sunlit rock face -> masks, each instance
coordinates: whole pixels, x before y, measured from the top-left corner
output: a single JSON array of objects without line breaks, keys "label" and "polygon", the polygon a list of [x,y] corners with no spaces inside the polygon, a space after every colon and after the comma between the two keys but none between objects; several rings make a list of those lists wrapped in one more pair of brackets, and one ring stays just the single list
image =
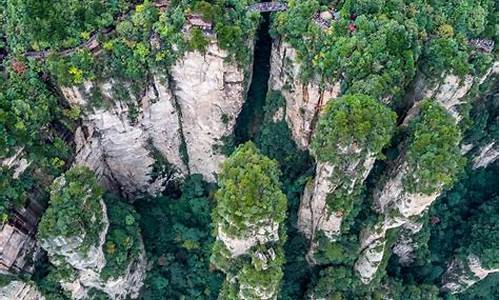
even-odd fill
[{"label": "sunlit rock face", "polygon": [[21,281],[17,280],[13,280],[4,286],[0,287],[0,299],[3,300],[45,300],[46,298],[42,296],[40,292],[34,284]]},{"label": "sunlit rock face", "polygon": [[[225,156],[221,152],[225,138],[229,138],[233,131],[237,117],[242,107],[247,90],[245,71],[229,60],[227,53],[212,42],[204,55],[198,52],[188,52],[173,66],[169,76],[155,75],[145,88],[144,93],[138,97],[132,91],[130,83],[111,80],[104,82],[87,82],[81,87],[61,87],[62,93],[70,104],[88,108],[93,94],[97,89],[104,99],[113,104],[105,108],[93,108],[84,114],[82,125],[76,132],[76,164],[89,166],[109,189],[120,191],[124,195],[132,197],[143,194],[155,195],[162,191],[168,182],[191,173],[201,173],[205,180],[213,181]],[[154,166],[158,159],[160,154],[168,164],[169,174],[154,174]],[[128,96],[124,100],[114,89],[116,85],[124,86]]]},{"label": "sunlit rock face", "polygon": [[72,295],[72,298],[77,299],[88,299],[88,294],[91,289],[97,289],[107,294],[110,299],[136,299],[139,295],[140,289],[142,288],[144,280],[146,276],[146,261],[144,248],[142,248],[138,257],[129,263],[123,274],[117,275],[106,280],[102,279],[100,273],[91,269],[83,269],[78,271],[78,276],[71,280],[61,282],[61,286]]},{"label": "sunlit rock face", "polygon": [[228,53],[220,48],[213,42],[204,54],[197,52],[189,52],[172,67],[171,84],[171,90],[178,105],[187,153],[191,173],[199,173],[203,175],[205,180],[214,181],[220,165],[225,158],[220,149],[224,143],[224,139],[232,134],[238,115],[242,108],[248,86],[245,82],[245,70],[241,69],[234,63],[228,62]]},{"label": "sunlit rock face", "polygon": [[454,294],[463,292],[477,282],[487,277],[491,273],[495,273],[499,271],[498,268],[488,269],[481,266],[480,258],[472,254],[464,261],[457,257],[449,264],[445,274],[443,275],[442,286],[442,290]]},{"label": "sunlit rock face", "polygon": [[499,154],[498,143],[495,141],[483,146],[482,146],[474,157],[472,163],[474,164],[472,165],[473,169],[484,168],[486,167],[499,158]]},{"label": "sunlit rock face", "polygon": [[[112,299],[136,298],[145,278],[146,263],[144,247],[140,239],[138,255],[129,258],[124,264],[126,268],[106,278],[101,275],[107,263],[104,248],[110,224],[106,206],[102,199],[97,199],[99,204],[97,209],[86,216],[89,221],[86,225],[81,227],[77,234],[69,235],[46,236],[40,237],[39,242],[41,246],[47,253],[50,263],[58,269],[64,270],[65,277],[61,277],[59,281],[63,289],[69,293],[73,299],[83,299],[88,298],[90,289],[96,289],[105,293]],[[55,180],[52,186],[54,194],[67,185],[65,176],[61,176]],[[85,206],[89,198],[83,197],[79,199]]]},{"label": "sunlit rock face", "polygon": [[155,194],[161,191],[167,180],[172,179],[162,176],[152,177],[155,159],[150,148],[155,147],[180,174],[186,171],[178,150],[181,143],[179,132],[179,121],[174,108],[173,99],[167,87],[158,78],[150,84],[141,100],[142,106],[138,108],[137,120],[130,119],[130,101],[138,101],[130,94],[131,99],[119,100],[112,90],[113,84],[124,84],[111,81],[103,84],[95,84],[87,82],[84,89],[70,88],[62,88],[64,94],[71,104],[88,105],[91,95],[91,89],[99,89],[103,96],[113,103],[113,107],[94,109],[85,115],[82,127],[77,130],[75,135],[76,153],[75,163],[90,167],[107,187],[116,190],[116,187],[127,196],[139,194]]},{"label": "sunlit rock face", "polygon": [[495,62],[481,77],[474,77],[471,75],[467,75],[462,78],[456,75],[451,74],[445,75],[442,79],[438,80],[434,78],[429,78],[421,73],[418,74],[413,87],[412,100],[414,104],[407,114],[402,125],[406,125],[418,114],[419,108],[418,103],[426,99],[432,99],[440,104],[458,122],[464,117],[461,114],[460,106],[466,103],[465,97],[467,94],[475,84],[481,84],[491,75],[498,72],[498,62]]},{"label": "sunlit rock face", "polygon": [[[307,238],[313,240],[320,231],[328,238],[333,241],[340,234],[343,216],[343,211],[333,211],[329,208],[327,203],[328,195],[343,187],[340,181],[335,179],[336,174],[341,174],[344,179],[349,178],[347,190],[342,192],[353,193],[355,186],[363,183],[371,170],[375,161],[375,157],[368,152],[363,158],[354,159],[345,165],[335,167],[331,163],[325,162],[318,162],[316,169],[316,174],[314,179],[306,185],[302,198],[298,214],[298,228]],[[352,146],[345,149],[345,153],[354,153],[359,154],[362,149]],[[314,252],[314,242],[311,252]]]},{"label": "sunlit rock face", "polygon": [[258,226],[249,226],[248,230],[245,235],[245,237],[240,238],[231,236],[225,233],[220,225],[218,229],[217,239],[223,242],[226,247],[229,251],[232,258],[234,258],[247,253],[249,249],[259,244],[262,245],[269,243],[279,241],[279,224],[271,221],[267,224],[261,224]]},{"label": "sunlit rock face", "polygon": [[272,47],[270,77],[269,85],[272,90],[280,90],[286,101],[285,118],[288,125],[291,130],[293,139],[301,149],[306,149],[309,145],[314,129],[315,124],[322,109],[328,101],[337,98],[340,94],[340,81],[333,84],[327,84],[321,85],[319,80],[314,80],[308,83],[303,83],[300,77],[300,64],[297,58],[296,50],[287,43],[280,40],[275,40]]},{"label": "sunlit rock face", "polygon": [[403,226],[410,226],[414,223],[412,219],[421,215],[435,200],[441,192],[441,188],[429,195],[408,192],[404,187],[403,180],[409,175],[410,169],[403,153],[395,162],[390,172],[388,172],[387,180],[383,181],[375,190],[373,197],[374,204],[376,211],[383,215],[384,220],[376,224],[372,227],[365,228],[360,235],[361,253],[354,269],[359,273],[361,280],[365,283],[369,283],[374,277],[382,260],[385,246],[385,237],[388,230]]}]

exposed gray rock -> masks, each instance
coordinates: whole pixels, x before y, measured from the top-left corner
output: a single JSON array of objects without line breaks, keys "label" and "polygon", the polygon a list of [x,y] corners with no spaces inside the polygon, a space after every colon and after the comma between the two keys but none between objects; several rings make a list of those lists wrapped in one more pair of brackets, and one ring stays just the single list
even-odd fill
[{"label": "exposed gray rock", "polygon": [[[128,101],[138,101],[131,96],[132,100],[118,99],[112,92],[112,84],[126,84],[111,82],[95,85],[105,97],[113,99],[114,105],[110,108],[99,108],[86,115],[83,120],[84,128],[77,129],[75,141],[77,153],[75,160],[76,164],[85,165],[94,170],[101,182],[111,189],[118,187],[126,195],[130,196],[138,194],[155,194],[161,191],[163,186],[168,178],[161,177],[153,178],[151,176],[155,160],[152,156],[149,147],[153,146],[163,154],[169,154],[169,162],[180,170],[184,170],[178,151],[172,152],[170,145],[177,143],[179,148],[180,140],[175,127],[171,128],[173,124],[177,124],[178,118],[169,111],[169,102],[173,100],[158,81],[153,82],[148,88],[146,94],[141,101],[144,106],[140,110],[137,122],[132,122],[128,115],[130,107]],[[69,88],[62,88],[63,93],[70,103],[81,105],[87,105],[93,83],[87,82],[83,92],[75,87]],[[172,128],[168,132],[172,137],[167,144],[155,144],[160,136]],[[158,90],[158,98],[151,90]],[[158,118],[163,112],[166,117]]]},{"label": "exposed gray rock", "polygon": [[499,159],[499,153],[498,144],[495,140],[489,144],[485,145],[479,149],[478,153],[477,153],[473,159],[472,164],[473,162],[473,169],[481,168],[485,168],[486,167],[490,164],[495,161]]},{"label": "exposed gray rock", "polygon": [[[62,92],[71,105],[88,106],[91,91],[96,88],[113,103],[113,107],[96,109],[84,116],[83,126],[77,130],[75,139],[77,153],[75,163],[85,165],[93,169],[100,181],[110,189],[117,189],[128,196],[160,193],[168,181],[192,173],[201,173],[207,181],[213,181],[221,163],[225,157],[220,150],[224,142],[224,138],[231,135],[238,115],[242,107],[247,89],[245,82],[245,72],[234,63],[228,62],[228,54],[222,50],[213,42],[208,48],[206,53],[187,52],[172,68],[170,77],[166,78],[157,74],[149,83],[142,98],[136,99],[127,82],[116,82],[112,80],[102,83],[87,82],[81,87],[61,87]],[[177,175],[172,177],[158,176],[152,177],[153,166],[157,158],[152,155],[151,147],[158,151],[177,171]],[[113,93],[113,86],[119,84],[129,90],[130,99],[119,99]],[[137,110],[137,120],[133,121],[128,117],[132,102]]]},{"label": "exposed gray rock", "polygon": [[442,290],[454,294],[463,292],[477,282],[487,277],[491,273],[499,272],[498,267],[493,269],[486,269],[482,267],[480,259],[476,255],[470,254],[465,262],[457,257],[450,263],[446,272],[443,276],[442,284]]},{"label": "exposed gray rock", "polygon": [[209,46],[205,54],[197,52],[189,52],[172,67],[171,89],[181,113],[182,123],[182,129],[189,159],[189,168],[192,173],[199,173],[203,175],[205,180],[214,181],[220,166],[225,157],[218,148],[223,146],[224,138],[230,136],[233,132],[237,117],[242,108],[247,89],[245,82],[245,72],[234,63],[228,62],[228,53],[217,46],[213,41]]},{"label": "exposed gray rock", "polygon": [[322,109],[327,102],[340,96],[340,81],[330,84],[321,85],[318,78],[306,84],[301,81],[300,76],[300,64],[298,61],[296,51],[288,44],[279,40],[275,40],[272,47],[270,76],[269,85],[272,90],[280,90],[286,101],[285,118],[291,131],[293,139],[301,149],[306,149],[308,146],[313,133],[315,124]]},{"label": "exposed gray rock", "polygon": [[31,163],[25,158],[24,157],[24,150],[23,148],[19,148],[14,155],[10,156],[12,157],[5,158],[0,161],[0,166],[3,166],[9,169],[13,169],[14,170],[13,179],[17,179],[28,167]]},{"label": "exposed gray rock", "polygon": [[375,191],[374,196],[374,203],[376,210],[384,216],[384,220],[376,224],[373,227],[364,229],[360,235],[361,247],[362,250],[359,258],[355,265],[355,269],[360,275],[362,281],[366,284],[370,282],[375,275],[382,260],[380,253],[380,246],[383,245],[382,252],[385,245],[385,237],[387,230],[405,225],[410,227],[414,224],[413,219],[421,215],[440,194],[442,188],[439,188],[433,193],[429,195],[408,192],[404,187],[402,179],[409,175],[410,170],[406,161],[403,153],[396,161],[386,180]]},{"label": "exposed gray rock", "polygon": [[7,285],[0,288],[0,300],[45,300],[45,297],[42,296],[38,289],[34,284],[17,280],[13,280]]}]

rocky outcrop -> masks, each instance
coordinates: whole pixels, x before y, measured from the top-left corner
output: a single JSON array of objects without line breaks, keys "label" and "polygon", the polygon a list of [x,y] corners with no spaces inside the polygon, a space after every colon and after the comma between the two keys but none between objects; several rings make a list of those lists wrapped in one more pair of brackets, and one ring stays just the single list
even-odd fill
[{"label": "rocky outcrop", "polygon": [[[83,126],[76,131],[76,147],[77,153],[75,163],[90,167],[109,189],[117,189],[127,196],[159,193],[169,181],[191,173],[201,173],[207,181],[213,181],[221,163],[225,158],[220,149],[224,143],[224,139],[232,134],[236,119],[242,107],[247,88],[245,81],[245,72],[234,63],[228,62],[228,54],[212,42],[204,55],[198,52],[188,52],[174,65],[168,78],[155,74],[146,87],[144,95],[138,97],[134,95],[129,83],[110,80],[106,82],[87,82],[81,87],[62,87],[62,92],[70,104],[88,107],[93,93],[101,94],[107,102],[113,103],[111,107],[92,109],[83,118]],[[152,147],[159,153],[168,164],[168,168],[176,170],[175,174],[154,174],[154,165],[160,159],[153,154]],[[125,87],[128,99],[121,99],[114,88],[115,84]]]},{"label": "rocky outcrop", "polygon": [[474,77],[471,75],[467,75],[463,78],[452,74],[445,75],[441,80],[437,81],[434,79],[426,77],[422,72],[418,74],[413,87],[412,100],[413,106],[408,112],[404,120],[403,125],[407,125],[418,113],[419,109],[418,103],[426,99],[432,99],[437,102],[451,114],[458,123],[463,118],[460,106],[466,103],[466,94],[470,91],[474,84],[481,84],[492,74],[498,72],[498,62],[496,62],[480,77]]},{"label": "rocky outcrop", "polygon": [[415,254],[419,247],[419,243],[414,240],[414,236],[422,229],[423,225],[422,223],[406,223],[401,227],[403,227],[392,249],[392,253],[399,257],[398,262],[403,266],[408,266],[415,261],[416,254]]},{"label": "rocky outcrop", "polygon": [[[353,193],[356,186],[363,183],[371,170],[375,161],[375,157],[369,153],[361,158],[358,157],[362,149],[352,146],[347,148],[343,151],[348,157],[357,157],[346,164],[340,164],[340,166],[334,166],[328,162],[318,162],[316,169],[316,174],[314,179],[306,185],[302,198],[298,214],[298,228],[308,239],[313,240],[320,230],[329,240],[334,240],[340,233],[344,211],[332,211],[327,205],[328,196],[338,190],[340,190],[347,195]],[[337,178],[340,173],[342,178]],[[309,250],[313,251],[314,246]]]},{"label": "rocky outcrop", "polygon": [[130,262],[123,273],[105,280],[101,277],[100,273],[90,269],[84,269],[79,271],[78,275],[75,279],[61,283],[62,287],[67,291],[71,293],[73,299],[83,299],[88,297],[88,292],[93,288],[101,291],[107,294],[112,299],[136,299],[139,295],[139,293],[146,275],[146,261],[144,248],[142,248],[138,257],[134,260]]},{"label": "rocky outcrop", "polygon": [[403,179],[409,176],[411,171],[405,158],[403,153],[396,161],[385,182],[376,189],[373,196],[374,205],[376,211],[383,215],[383,220],[372,227],[367,228],[363,230],[360,236],[361,246],[362,251],[355,267],[364,283],[369,283],[375,275],[382,260],[385,246],[385,237],[388,230],[403,226],[412,226],[414,218],[420,216],[432,203],[439,196],[442,187],[437,189],[434,193],[428,194],[412,193],[405,189]]},{"label": "rocky outcrop", "polygon": [[1,225],[0,234],[0,273],[7,274],[17,274],[23,272],[31,272],[35,269],[33,263],[37,255],[39,247],[37,247],[35,239],[30,235],[11,224],[6,223]]},{"label": "rocky outcrop", "polygon": [[[68,271],[69,276],[60,280],[61,285],[63,289],[70,293],[73,299],[83,299],[88,298],[88,291],[94,288],[105,293],[112,299],[124,299],[128,297],[136,298],[143,283],[145,276],[146,261],[144,248],[141,240],[139,254],[131,260],[125,269],[121,274],[113,274],[112,277],[104,279],[101,274],[106,265],[106,259],[103,249],[110,224],[108,219],[106,207],[102,199],[98,199],[101,211],[88,217],[93,221],[86,226],[99,226],[97,230],[98,237],[89,239],[85,237],[89,234],[87,227],[82,229],[84,233],[72,236],[48,236],[40,239],[40,245],[46,250],[49,257],[49,261],[58,268],[62,268]],[[66,185],[65,177],[59,177],[55,182],[53,186],[55,191],[57,191]]]},{"label": "rocky outcrop", "polygon": [[199,173],[203,175],[205,180],[214,181],[220,165],[225,158],[220,149],[224,143],[224,138],[230,136],[233,132],[237,117],[242,108],[247,89],[245,81],[245,72],[234,63],[228,62],[228,53],[221,49],[213,42],[209,46],[205,54],[197,52],[189,52],[172,67],[171,84],[171,89],[178,107],[182,122],[182,130],[189,159],[189,168],[192,173]]},{"label": "rocky outcrop", "polygon": [[[53,236],[49,238],[41,238],[39,242],[41,246],[48,254],[50,262],[56,266],[60,266],[64,264],[68,264],[77,270],[92,270],[99,272],[105,266],[105,260],[102,248],[104,244],[109,225],[105,204],[101,198],[100,205],[102,214],[97,215],[95,212],[91,218],[96,222],[100,222],[100,232],[96,243],[88,245],[84,244],[85,237],[85,233],[75,236]],[[60,177],[55,180],[53,185],[55,192],[66,185],[65,177]]]},{"label": "rocky outcrop", "polygon": [[492,269],[482,268],[480,258],[474,255],[469,255],[465,261],[464,261],[457,257],[450,263],[446,272],[443,276],[442,284],[442,290],[454,294],[463,292],[477,282],[487,277],[489,274],[499,272],[498,268]]},{"label": "rocky outcrop", "polygon": [[34,284],[18,280],[13,280],[6,285],[0,288],[0,300],[45,300],[45,299]]},{"label": "rocky outcrop", "polygon": [[24,157],[24,150],[25,149],[21,148],[17,150],[15,154],[14,154],[10,157],[5,158],[0,161],[0,166],[7,167],[5,168],[11,169],[14,171],[12,176],[14,180],[15,179],[19,178],[20,175],[28,168],[31,163]]},{"label": "rocky outcrop", "polygon": [[319,79],[306,83],[301,80],[300,73],[300,64],[298,60],[296,50],[287,43],[280,40],[275,40],[272,47],[270,76],[269,85],[272,90],[279,90],[286,100],[285,119],[291,131],[293,139],[301,149],[307,149],[313,133],[316,122],[323,106],[329,101],[336,98],[340,95],[340,81],[333,84],[322,84]]},{"label": "rocky outcrop", "polygon": [[148,88],[141,100],[142,105],[141,112],[134,123],[129,116],[130,104],[138,101],[130,94],[131,99],[117,99],[117,95],[112,92],[112,85],[124,83],[109,82],[101,84],[86,82],[83,92],[76,88],[62,88],[63,93],[70,103],[87,106],[92,92],[99,93],[114,103],[112,107],[95,109],[84,117],[83,126],[76,131],[76,153],[75,164],[85,165],[94,170],[96,175],[108,188],[116,190],[117,185],[125,195],[131,196],[143,193],[155,194],[161,191],[162,187],[169,178],[160,176],[152,178],[153,167],[155,160],[151,153],[150,147],[155,147],[174,166],[181,172],[186,170],[180,157],[179,150],[181,143],[179,132],[178,118],[173,103],[173,98],[167,87],[155,78]]},{"label": "rocky outcrop", "polygon": [[249,249],[259,244],[263,245],[267,243],[275,242],[279,240],[279,224],[273,221],[272,223],[265,225],[249,228],[247,234],[242,238],[233,237],[225,233],[221,226],[218,227],[217,240],[221,241],[229,251],[232,258],[234,258],[247,253]]},{"label": "rocky outcrop", "polygon": [[498,143],[499,142],[495,141],[485,145],[478,150],[472,161],[472,165],[473,169],[484,168],[491,164],[493,162],[499,159],[499,154]]}]

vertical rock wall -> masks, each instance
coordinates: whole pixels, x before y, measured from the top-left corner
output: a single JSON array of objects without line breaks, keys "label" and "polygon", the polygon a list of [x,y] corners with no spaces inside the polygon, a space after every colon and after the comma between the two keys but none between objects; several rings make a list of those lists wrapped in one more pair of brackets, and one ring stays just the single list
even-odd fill
[{"label": "vertical rock wall", "polygon": [[309,145],[314,129],[315,124],[322,108],[329,100],[337,98],[340,94],[340,81],[333,84],[320,84],[319,80],[314,80],[306,84],[301,81],[300,72],[300,64],[298,60],[296,51],[288,43],[276,39],[273,43],[271,55],[271,66],[269,87],[273,90],[280,90],[286,101],[286,107],[285,118],[292,133],[292,137],[300,149],[306,149]]},{"label": "vertical rock wall", "polygon": [[172,71],[170,86],[179,110],[184,138],[189,159],[189,168],[192,173],[199,173],[203,175],[205,180],[214,181],[220,166],[225,157],[220,150],[224,143],[224,138],[230,136],[233,132],[237,117],[242,108],[248,87],[245,81],[245,70],[240,69],[236,64],[228,62],[228,54],[214,43],[208,46],[207,53],[190,52],[177,62]]},{"label": "vertical rock wall", "polygon": [[454,294],[463,292],[477,282],[487,277],[491,273],[495,273],[499,271],[498,269],[486,269],[482,267],[479,257],[470,254],[464,261],[457,257],[452,261],[443,277],[442,284],[443,282],[442,290]]},{"label": "vertical rock wall", "polygon": [[26,282],[17,280],[15,280],[0,288],[0,300],[45,300],[45,296],[44,298],[36,287],[36,286],[31,283]]},{"label": "vertical rock wall", "polygon": [[[141,194],[158,194],[168,181],[180,176],[196,173],[202,174],[207,181],[214,181],[221,162],[226,158],[221,151],[225,138],[232,134],[237,117],[242,107],[246,93],[245,72],[235,64],[229,62],[228,54],[212,42],[205,53],[189,52],[174,65],[168,78],[160,75],[154,76],[145,89],[145,94],[137,100],[130,91],[129,83],[110,81],[102,83],[87,82],[83,87],[66,87],[60,88],[68,102],[74,105],[88,106],[92,90],[97,88],[113,105],[109,108],[94,109],[84,116],[83,125],[76,131],[76,144],[77,150],[76,163],[89,166],[106,186],[111,189],[118,187],[123,194],[130,196]],[[158,151],[176,171],[176,176],[152,176],[153,167],[158,158],[154,156],[151,147]],[[131,99],[119,99],[113,92],[113,85],[124,85],[129,92]],[[136,103],[138,108],[137,119],[134,123],[129,117],[130,103]]]}]

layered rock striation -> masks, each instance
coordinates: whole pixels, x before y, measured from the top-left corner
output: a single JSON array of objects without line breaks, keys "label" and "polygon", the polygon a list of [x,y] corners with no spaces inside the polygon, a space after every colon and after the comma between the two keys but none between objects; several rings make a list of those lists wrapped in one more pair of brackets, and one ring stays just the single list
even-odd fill
[{"label": "layered rock striation", "polygon": [[[90,108],[83,118],[82,126],[76,131],[76,163],[89,166],[106,186],[131,197],[143,194],[158,194],[169,181],[193,173],[201,173],[206,181],[214,181],[221,163],[225,157],[221,150],[226,140],[230,138],[234,128],[237,116],[241,110],[247,89],[246,78],[246,71],[233,62],[229,61],[228,53],[212,42],[204,54],[197,52],[188,52],[172,66],[170,74],[166,76],[159,74],[152,76],[142,95],[134,95],[130,83],[111,79],[105,82],[87,82],[81,87],[61,87],[62,93],[70,104]],[[90,104],[95,96],[99,95],[110,103],[110,107],[95,108]],[[157,172],[159,162],[165,166],[160,168],[168,171]],[[121,93],[117,93],[117,86],[121,86]]]}]

